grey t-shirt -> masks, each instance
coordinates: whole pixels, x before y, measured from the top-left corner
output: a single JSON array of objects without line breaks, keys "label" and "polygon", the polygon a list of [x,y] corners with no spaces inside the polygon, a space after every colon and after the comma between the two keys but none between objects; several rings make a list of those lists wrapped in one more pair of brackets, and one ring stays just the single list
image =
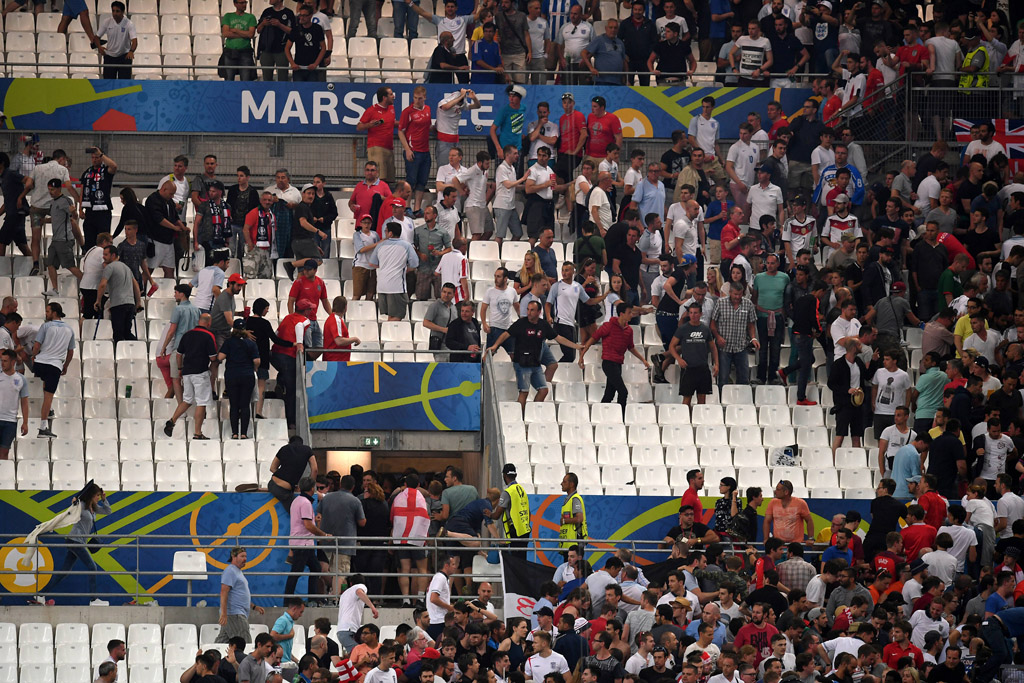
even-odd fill
[{"label": "grey t-shirt", "polygon": [[899,296],[888,296],[875,303],[876,316],[876,326],[879,332],[885,333],[895,336],[899,336],[905,319],[906,313],[911,311],[910,303],[904,298]]},{"label": "grey t-shirt", "polygon": [[247,655],[239,665],[237,676],[238,683],[243,683],[247,681],[250,683],[265,683],[267,676],[267,668],[263,660],[256,661],[251,655]]},{"label": "grey t-shirt", "polygon": [[[319,510],[322,516],[322,530],[333,536],[340,537],[356,537],[358,529],[357,522],[366,518],[361,502],[348,491],[335,491],[324,497],[320,504]],[[340,545],[339,549],[342,554],[351,556],[355,555],[356,549],[354,545]]]},{"label": "grey t-shirt", "polygon": [[62,241],[66,242],[74,240],[72,224],[70,219],[74,209],[72,201],[68,196],[62,195],[52,201],[48,209],[51,218],[53,241]]},{"label": "grey t-shirt", "polygon": [[449,505],[449,517],[455,514],[466,505],[479,499],[479,493],[475,486],[460,484],[446,489],[442,492],[441,503]]},{"label": "grey t-shirt", "polygon": [[114,261],[104,267],[101,280],[107,283],[106,293],[109,298],[111,306],[130,304],[135,302],[133,286],[135,280],[130,268],[119,261]]},{"label": "grey t-shirt", "polygon": [[936,208],[929,211],[926,217],[926,221],[934,221],[938,223],[940,231],[945,232],[952,232],[957,225],[958,221],[958,216],[955,210],[951,211],[947,214],[943,213],[940,209]]},{"label": "grey t-shirt", "polygon": [[[435,299],[431,304],[426,313],[424,319],[446,328],[457,315],[454,305],[452,304],[445,305],[440,299]],[[441,338],[444,334],[431,330],[429,335],[433,338]]]},{"label": "grey t-shirt", "polygon": [[217,337],[226,336],[230,331],[230,326],[224,315],[225,312],[234,312],[234,296],[226,287],[215,299],[212,305],[210,313],[212,318],[210,329]]},{"label": "grey t-shirt", "polygon": [[688,323],[679,326],[674,334],[675,338],[679,340],[677,347],[682,358],[686,363],[688,367],[708,367],[709,347],[713,342],[712,332],[708,326],[702,323],[695,327]]}]

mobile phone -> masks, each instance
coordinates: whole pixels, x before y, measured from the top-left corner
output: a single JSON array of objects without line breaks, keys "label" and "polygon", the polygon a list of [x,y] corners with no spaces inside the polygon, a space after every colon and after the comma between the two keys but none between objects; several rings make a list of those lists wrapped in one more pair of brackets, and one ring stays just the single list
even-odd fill
[{"label": "mobile phone", "polygon": [[97,152],[99,148],[93,147],[88,147],[84,150],[86,154],[93,154]]}]

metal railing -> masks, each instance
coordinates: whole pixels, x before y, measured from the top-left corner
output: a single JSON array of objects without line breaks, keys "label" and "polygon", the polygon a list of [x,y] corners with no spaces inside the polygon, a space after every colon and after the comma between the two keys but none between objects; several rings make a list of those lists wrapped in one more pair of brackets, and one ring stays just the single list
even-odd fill
[{"label": "metal railing", "polygon": [[[109,569],[104,566],[96,570],[72,569],[66,572],[58,571],[56,561],[52,568],[43,568],[39,549],[44,549],[53,557],[56,551],[82,547],[63,536],[44,536],[45,541],[32,545],[15,543],[21,534],[2,534],[0,538],[9,553],[19,553],[21,561],[0,568],[0,576],[6,584],[30,576],[39,593],[54,599],[81,598],[84,591],[46,591],[54,576],[109,577],[125,589],[118,593],[97,591],[99,597],[132,597],[137,605],[155,599],[219,600],[218,568],[226,565],[227,550],[236,546],[247,548],[251,560],[268,552],[284,553],[290,550],[288,536],[237,535],[228,537],[215,535],[109,534],[100,532],[96,538],[102,547],[97,554],[134,554],[134,568]],[[407,537],[407,541],[423,542],[429,560],[427,573],[391,571],[358,571],[367,579],[382,579],[384,589],[388,588],[387,579],[402,577],[427,580],[448,554],[496,551],[521,555],[550,566],[553,572],[556,565],[547,555],[558,555],[561,540],[557,538],[531,538],[528,547],[511,547],[501,538],[462,539],[439,537]],[[585,556],[596,564],[598,558],[623,547],[632,551],[641,567],[668,557],[670,550],[661,547],[661,540],[589,538],[579,543],[585,547]],[[190,572],[171,568],[141,569],[145,559],[154,552],[199,551],[209,556],[216,551],[222,552],[226,561],[218,561],[207,570]],[[392,537],[317,538],[316,548],[330,553],[355,546],[353,573],[357,570],[359,551],[392,551],[401,548]],[[284,583],[292,572],[260,569],[258,565],[243,569],[247,577],[275,577],[281,581],[281,591],[252,592],[252,599],[275,600],[283,597]],[[496,584],[495,601],[501,602],[502,577],[499,564],[488,564],[494,570],[476,576]],[[371,599],[381,601],[407,597],[398,592],[371,593]],[[190,577],[197,581],[211,581],[216,590],[194,589]],[[475,575],[461,568],[452,578],[470,579]],[[332,598],[333,593],[306,593],[310,599]],[[476,542],[477,546],[462,545],[461,540]],[[311,574],[301,571],[294,574],[300,578]],[[329,572],[313,576],[336,576]],[[762,543],[745,544],[761,548]],[[160,587],[147,589],[144,585]]]}]

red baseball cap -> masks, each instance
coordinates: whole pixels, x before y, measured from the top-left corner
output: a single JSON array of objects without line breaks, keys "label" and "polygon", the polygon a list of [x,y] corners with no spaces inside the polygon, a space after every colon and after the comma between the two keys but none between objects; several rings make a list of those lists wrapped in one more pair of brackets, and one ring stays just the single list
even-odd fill
[{"label": "red baseball cap", "polygon": [[235,283],[244,285],[248,282],[239,274],[235,273],[228,277],[228,283]]},{"label": "red baseball cap", "polygon": [[399,207],[406,208],[407,204],[405,200],[399,197],[392,197],[389,201],[389,205],[393,207]]},{"label": "red baseball cap", "polygon": [[311,310],[316,311],[316,305],[308,299],[303,298],[298,300],[295,305],[295,310],[299,312],[303,312]]}]

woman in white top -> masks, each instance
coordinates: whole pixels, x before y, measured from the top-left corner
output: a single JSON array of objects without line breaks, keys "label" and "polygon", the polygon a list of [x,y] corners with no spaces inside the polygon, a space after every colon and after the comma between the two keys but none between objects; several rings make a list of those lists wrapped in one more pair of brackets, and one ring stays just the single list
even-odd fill
[{"label": "woman in white top", "polygon": [[604,299],[604,320],[611,320],[617,317],[615,310],[615,304],[619,301],[624,299],[624,281],[621,275],[612,275],[609,284],[609,289]]},{"label": "woman in white top", "polygon": [[962,501],[966,514],[965,525],[972,526],[982,532],[980,559],[984,566],[991,566],[993,553],[996,540],[994,531],[995,509],[992,502],[986,498],[987,487],[982,484],[974,484],[968,488],[967,497]]},{"label": "woman in white top", "polygon": [[578,233],[584,222],[590,220],[587,208],[587,201],[592,185],[591,179],[594,173],[593,161],[585,160],[581,167],[580,175],[573,181],[572,188],[574,200],[572,214],[570,218],[572,228]]}]

